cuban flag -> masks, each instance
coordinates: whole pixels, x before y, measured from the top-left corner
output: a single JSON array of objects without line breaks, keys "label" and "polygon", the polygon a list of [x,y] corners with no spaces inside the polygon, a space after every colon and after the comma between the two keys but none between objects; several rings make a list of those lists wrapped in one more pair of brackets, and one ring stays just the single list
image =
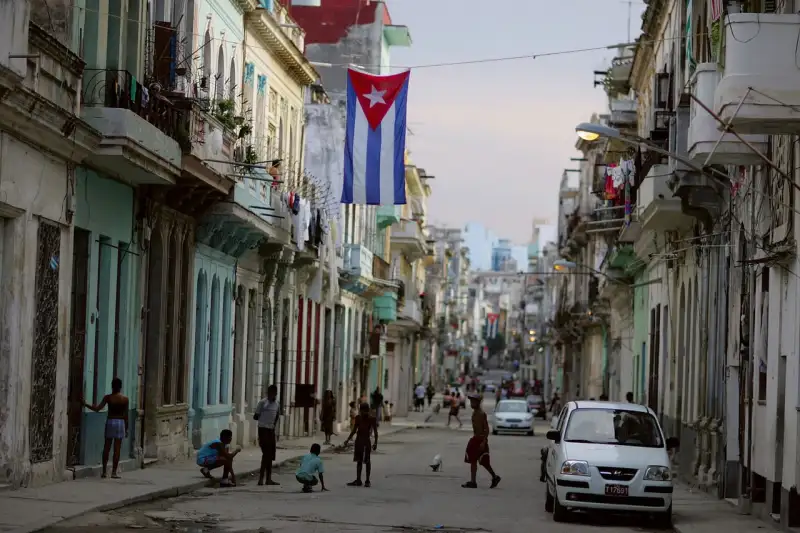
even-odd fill
[{"label": "cuban flag", "polygon": [[407,113],[407,100],[410,71],[391,75],[374,75],[348,68],[347,77],[347,112],[344,163],[344,180],[341,200],[342,204],[375,205],[406,205],[405,176],[405,152]]},{"label": "cuban flag", "polygon": [[492,339],[496,337],[498,332],[499,314],[489,313],[491,314],[487,314],[487,318],[486,339]]}]

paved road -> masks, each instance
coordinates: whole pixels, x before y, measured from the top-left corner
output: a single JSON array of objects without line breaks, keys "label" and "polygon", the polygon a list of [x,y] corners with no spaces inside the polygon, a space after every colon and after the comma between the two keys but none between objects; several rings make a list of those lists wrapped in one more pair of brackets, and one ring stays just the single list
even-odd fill
[{"label": "paved road", "polygon": [[[607,519],[600,524],[597,517],[568,524],[555,524],[543,510],[544,485],[538,482],[539,451],[545,440],[541,437],[496,436],[491,439],[492,456],[497,470],[503,479],[498,488],[489,490],[489,477],[481,471],[478,490],[460,488],[468,472],[463,460],[463,450],[470,433],[465,429],[428,428],[408,431],[386,438],[373,457],[374,468],[372,488],[351,488],[344,485],[355,477],[351,454],[326,457],[326,477],[331,492],[303,494],[294,479],[292,468],[285,468],[276,478],[283,483],[280,487],[258,487],[254,478],[240,480],[240,486],[232,489],[204,489],[191,495],[107,513],[98,513],[69,521],[47,531],[51,533],[79,533],[92,526],[97,533],[119,533],[137,530],[147,533],[161,533],[169,531],[201,532],[344,533],[438,531],[466,533],[530,533],[533,529],[555,533],[573,533],[597,530],[609,533],[647,531],[646,524]],[[435,454],[443,455],[444,472],[433,473],[428,465]]]}]

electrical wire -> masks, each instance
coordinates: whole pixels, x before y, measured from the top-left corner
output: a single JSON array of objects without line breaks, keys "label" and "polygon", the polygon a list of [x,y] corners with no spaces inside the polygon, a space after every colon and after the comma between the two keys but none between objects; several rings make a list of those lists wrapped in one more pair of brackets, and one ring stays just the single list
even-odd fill
[{"label": "electrical wire", "polygon": [[[403,69],[420,69],[489,64],[518,61],[557,56],[577,54],[589,52],[616,49],[628,44],[632,46],[641,46],[683,40],[681,36],[647,40],[638,40],[634,43],[625,43],[532,53],[520,55],[501,56],[492,58],[483,58],[412,65],[387,65],[381,64],[357,65],[357,67],[375,69],[380,68]],[[95,10],[73,4],[68,4],[80,12],[93,13],[126,22],[150,27],[153,25],[148,21],[144,21],[104,11]],[[238,46],[242,45],[249,50],[273,53],[271,49],[233,41],[223,40],[224,43]],[[185,37],[190,35],[201,40],[205,39],[205,34],[186,32],[174,27],[162,29],[166,31],[171,31]],[[325,64],[326,67],[350,68],[354,66],[353,62]],[[707,33],[697,33],[696,36],[711,35]],[[194,49],[192,56],[198,51]]]}]

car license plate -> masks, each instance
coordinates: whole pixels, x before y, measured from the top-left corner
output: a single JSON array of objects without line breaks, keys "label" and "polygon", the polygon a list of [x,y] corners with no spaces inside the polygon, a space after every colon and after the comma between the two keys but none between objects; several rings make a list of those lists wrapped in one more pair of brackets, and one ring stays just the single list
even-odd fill
[{"label": "car license plate", "polygon": [[509,427],[513,428],[517,428],[518,426],[518,424],[513,423],[509,425],[511,426]]},{"label": "car license plate", "polygon": [[610,484],[605,486],[605,494],[611,496],[624,497],[628,496],[628,486],[624,485],[614,485]]}]

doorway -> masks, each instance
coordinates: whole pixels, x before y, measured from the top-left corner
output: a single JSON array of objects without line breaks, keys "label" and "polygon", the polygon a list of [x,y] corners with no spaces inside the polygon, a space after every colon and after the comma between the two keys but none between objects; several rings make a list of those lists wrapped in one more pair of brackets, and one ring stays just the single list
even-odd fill
[{"label": "doorway", "polygon": [[81,464],[81,449],[83,410],[82,400],[84,393],[84,381],[87,314],[86,310],[88,291],[89,257],[90,249],[90,232],[76,227],[74,231],[71,309],[70,345],[68,397],[68,432],[67,467]]}]

